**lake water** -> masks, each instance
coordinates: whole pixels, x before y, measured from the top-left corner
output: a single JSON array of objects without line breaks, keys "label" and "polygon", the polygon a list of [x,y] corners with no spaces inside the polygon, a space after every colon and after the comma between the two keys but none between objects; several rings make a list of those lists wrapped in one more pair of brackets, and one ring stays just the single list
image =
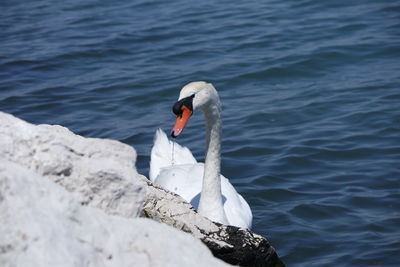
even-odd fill
[{"label": "lake water", "polygon": [[[398,266],[400,249],[400,1],[324,1],[310,0],[288,1],[183,1],[38,1],[2,1],[0,20],[0,109],[33,123],[60,124],[83,136],[116,139],[135,147],[139,155],[137,165],[139,172],[147,176],[153,136],[157,127],[169,132],[175,120],[170,108],[177,99],[180,88],[190,81],[201,80],[211,81],[219,91],[223,106],[223,124],[222,170],[252,207],[254,217],[253,230],[267,237],[288,266]],[[200,161],[204,159],[204,121],[202,115],[196,113],[177,142],[189,147]]]}]

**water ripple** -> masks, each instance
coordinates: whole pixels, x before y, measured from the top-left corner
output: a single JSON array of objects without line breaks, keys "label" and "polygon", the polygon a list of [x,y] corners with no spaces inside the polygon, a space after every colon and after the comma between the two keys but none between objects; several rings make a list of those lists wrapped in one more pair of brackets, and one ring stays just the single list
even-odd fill
[{"label": "water ripple", "polygon": [[[72,0],[67,3],[51,3],[41,0],[27,3],[9,2],[3,4],[0,25],[2,31],[0,61],[0,109],[35,123],[61,124],[82,135],[117,139],[135,147],[138,152],[138,170],[147,175],[149,156],[154,132],[159,127],[169,131],[174,120],[171,109],[181,86],[192,80],[208,80],[218,88],[223,105],[222,171],[249,202],[254,214],[254,230],[268,237],[288,265],[312,266],[331,265],[339,262],[344,265],[361,266],[370,265],[397,266],[397,255],[399,250],[400,170],[399,54],[399,4],[391,1],[325,2],[313,0],[255,2],[201,2],[189,4],[183,1],[168,3],[162,1],[108,2]],[[188,146],[199,160],[204,160],[204,120],[196,111],[179,142]]]}]

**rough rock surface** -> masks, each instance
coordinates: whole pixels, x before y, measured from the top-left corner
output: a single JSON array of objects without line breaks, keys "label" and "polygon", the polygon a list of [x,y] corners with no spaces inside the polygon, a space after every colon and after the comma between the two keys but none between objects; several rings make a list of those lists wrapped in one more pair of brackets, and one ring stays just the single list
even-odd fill
[{"label": "rough rock surface", "polygon": [[140,215],[167,224],[192,235],[205,243],[215,256],[229,263],[244,266],[279,266],[283,264],[278,257],[274,249],[266,239],[246,229],[222,225],[212,222],[195,212],[191,205],[186,202],[179,196],[169,192],[152,184],[143,176],[137,173],[135,166],[136,153],[133,148],[117,141],[92,138],[84,138],[74,134],[67,129],[60,126],[40,125],[36,126],[23,121],[11,115],[0,112],[0,157],[19,164],[55,182],[74,194],[79,199],[81,204],[99,208],[109,214],[132,218]]},{"label": "rough rock surface", "polygon": [[227,266],[227,264],[213,257],[209,250],[198,240],[187,234],[160,223],[145,218],[127,219],[122,217],[109,215],[98,209],[84,206],[62,187],[22,166],[0,158],[0,266],[10,267],[25,266],[39,267],[68,266],[86,266],[91,267],[114,266],[119,267],[130,266]]},{"label": "rough rock surface", "polygon": [[147,197],[143,209],[143,215],[157,221],[163,222],[176,228],[191,234],[204,242],[209,248],[215,256],[231,264],[243,266],[284,266],[284,264],[279,258],[274,248],[269,244],[268,240],[247,229],[240,228],[233,226],[222,225],[211,221],[195,212],[192,206],[179,196],[165,190],[158,186],[148,182]]},{"label": "rough rock surface", "polygon": [[135,217],[139,216],[146,193],[146,186],[143,179],[139,177],[135,167],[136,153],[133,148],[114,140],[91,138],[86,138],[76,135],[64,127],[55,125],[32,125],[9,114],[0,112],[0,153],[1,157],[20,164],[49,179],[63,186],[69,191],[74,193],[80,200],[84,204],[100,208],[110,214],[116,214],[127,217]]}]

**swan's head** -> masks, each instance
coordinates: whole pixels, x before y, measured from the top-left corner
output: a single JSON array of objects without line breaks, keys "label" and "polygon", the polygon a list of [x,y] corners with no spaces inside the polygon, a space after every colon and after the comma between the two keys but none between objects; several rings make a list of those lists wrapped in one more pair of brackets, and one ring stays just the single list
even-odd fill
[{"label": "swan's head", "polygon": [[219,99],[218,94],[216,90],[211,83],[201,82],[192,82],[186,85],[181,89],[180,94],[178,101],[174,104],[173,109],[174,114],[177,115],[176,123],[172,131],[171,136],[175,138],[180,134],[186,125],[194,110],[199,109],[203,110],[210,106],[215,105],[219,103]]}]

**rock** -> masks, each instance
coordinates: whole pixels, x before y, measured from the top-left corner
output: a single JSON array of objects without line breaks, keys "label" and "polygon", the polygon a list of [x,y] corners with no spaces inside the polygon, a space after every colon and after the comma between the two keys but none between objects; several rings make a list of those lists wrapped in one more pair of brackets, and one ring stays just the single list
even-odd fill
[{"label": "rock", "polygon": [[0,112],[0,153],[1,157],[20,164],[47,178],[61,185],[78,197],[83,204],[87,204],[91,206],[100,208],[110,214],[116,214],[127,217],[135,217],[139,216],[146,193],[146,187],[143,176],[138,175],[135,167],[136,153],[132,147],[113,140],[82,137],[73,133],[66,128],[60,126],[42,125],[32,125],[9,114]]},{"label": "rock", "polygon": [[19,266],[46,267],[61,266],[86,266],[90,267],[115,266],[121,267],[126,266],[226,266],[228,265],[213,257],[209,250],[198,240],[187,234],[160,223],[143,218],[129,219],[117,216],[109,215],[98,209],[84,206],[62,187],[18,164],[0,158],[0,266],[10,267]]},{"label": "rock", "polygon": [[240,228],[233,226],[222,225],[211,221],[197,213],[189,203],[179,196],[168,191],[148,181],[147,197],[143,207],[143,216],[164,223],[191,234],[204,242],[212,252],[214,256],[223,260],[228,263],[243,266],[284,266],[284,264],[279,258],[274,248],[269,244],[268,240],[247,229]]},{"label": "rock", "polygon": [[[195,212],[191,205],[178,196],[150,183],[147,178],[137,173],[135,166],[136,153],[133,148],[117,141],[92,138],[85,138],[74,134],[67,129],[60,126],[40,125],[36,126],[23,121],[11,115],[0,112],[0,154],[2,158],[19,164],[53,181],[62,186],[77,197],[81,204],[99,208],[108,214],[117,215],[129,218],[134,218],[140,215],[171,226],[190,234],[199,239],[210,249],[215,256],[229,263],[244,266],[279,266],[283,265],[273,248],[266,239],[246,229],[222,225],[212,222]],[[154,227],[150,223],[147,227]]]}]

